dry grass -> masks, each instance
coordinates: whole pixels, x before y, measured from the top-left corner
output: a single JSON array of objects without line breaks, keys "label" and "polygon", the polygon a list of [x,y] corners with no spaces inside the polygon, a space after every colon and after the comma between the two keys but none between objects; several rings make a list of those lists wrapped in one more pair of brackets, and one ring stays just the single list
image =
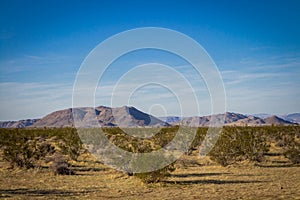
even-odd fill
[{"label": "dry grass", "polygon": [[71,176],[54,175],[49,172],[49,169],[13,170],[9,170],[4,162],[1,162],[0,181],[0,198],[9,199],[143,199],[252,199],[300,199],[300,167],[295,165],[291,165],[287,160],[271,152],[267,161],[258,166],[248,162],[241,163],[227,167],[221,167],[212,162],[207,158],[200,160],[195,152],[190,156],[183,156],[177,166],[177,170],[170,175],[164,182],[148,185],[144,184],[136,177],[123,174],[94,161],[83,158],[86,161],[74,162],[72,167],[76,174]]}]

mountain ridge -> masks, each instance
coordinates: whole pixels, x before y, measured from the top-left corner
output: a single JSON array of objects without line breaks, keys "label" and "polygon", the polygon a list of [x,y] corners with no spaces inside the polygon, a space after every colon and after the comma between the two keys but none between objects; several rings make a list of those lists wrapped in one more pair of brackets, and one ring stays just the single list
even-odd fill
[{"label": "mountain ridge", "polygon": [[[300,117],[300,113],[296,113],[288,114],[283,117],[269,114],[263,114],[266,118],[261,118],[256,115],[248,115],[231,112],[227,112],[223,114],[219,114],[203,116],[185,117],[172,116],[160,117],[156,117],[143,112],[132,106],[125,106],[113,108],[105,106],[99,106],[94,108],[90,107],[71,108],[55,111],[39,119],[29,119],[14,121],[4,121],[0,122],[0,128],[21,128],[60,127],[74,127],[76,121],[76,127],[155,127],[161,127],[175,125],[182,125],[198,127],[205,126],[210,126],[213,121],[222,121],[224,118],[224,126],[249,126],[278,125],[292,125],[299,124]],[[74,122],[74,116],[76,120]]]}]

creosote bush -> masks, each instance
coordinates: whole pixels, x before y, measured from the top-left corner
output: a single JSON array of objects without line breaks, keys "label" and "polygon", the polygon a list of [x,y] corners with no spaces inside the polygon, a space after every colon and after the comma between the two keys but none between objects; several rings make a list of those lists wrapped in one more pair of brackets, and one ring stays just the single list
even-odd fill
[{"label": "creosote bush", "polygon": [[300,162],[300,138],[298,136],[299,132],[293,132],[289,134],[290,137],[289,142],[286,142],[285,140],[285,145],[282,147],[285,149],[284,154],[284,156],[290,160],[293,164],[299,164]]},{"label": "creosote bush", "polygon": [[50,129],[0,129],[0,147],[3,153],[3,158],[10,163],[11,167],[30,168],[39,167],[38,163],[40,160],[44,160],[55,153],[59,153],[63,154],[67,156],[71,159],[76,160],[82,151],[83,150],[81,141],[76,132],[76,129],[68,128],[56,128]]},{"label": "creosote bush", "polygon": [[267,142],[267,139],[265,134],[254,127],[224,127],[221,135],[217,142],[209,154],[210,158],[223,166],[229,165],[239,161],[247,160],[261,162],[265,153],[269,150],[269,146]]},{"label": "creosote bush", "polygon": [[1,147],[3,151],[3,158],[10,163],[11,167],[30,168],[35,167],[36,162],[50,153],[51,154],[55,148],[50,144],[46,143],[45,138],[38,137],[33,133],[22,134],[22,132],[18,130],[14,130],[16,131],[11,131],[5,135],[1,134]]},{"label": "creosote bush", "polygon": [[143,182],[146,183],[156,183],[161,181],[172,172],[176,169],[173,163],[161,169],[150,172],[140,173],[133,174],[137,177]]},{"label": "creosote bush", "polygon": [[266,130],[268,130],[268,137],[269,135],[271,141],[275,143],[276,146],[282,148],[284,152],[283,151],[283,155],[287,158],[294,164],[299,164],[300,162],[300,126],[285,126],[279,127],[269,126],[271,127],[266,127]]},{"label": "creosote bush", "polygon": [[[107,128],[103,129],[107,137],[109,138],[110,142],[114,144],[120,148],[133,153],[149,153],[153,151],[158,150],[166,145],[173,139],[175,134],[179,127],[169,127],[160,129],[158,133],[151,138],[146,139],[133,137],[128,135],[118,128]],[[160,166],[160,162],[161,163],[165,161],[160,159],[166,159],[168,158],[160,157],[154,160],[158,163],[153,163],[153,158],[149,158],[145,155],[144,159],[142,163],[129,163],[139,167],[139,169],[147,168],[150,164],[154,170],[150,172],[140,173],[136,173],[128,172],[128,175],[133,175],[139,178],[142,182],[147,183],[156,183],[163,180],[167,176],[176,169],[173,163],[164,167],[160,169],[156,169],[155,165],[156,166]],[[151,131],[150,129],[146,131]],[[156,129],[152,129],[155,131]]]},{"label": "creosote bush", "polygon": [[73,175],[75,174],[73,170],[70,169],[70,165],[67,160],[63,155],[59,153],[55,153],[50,159],[52,161],[51,168],[52,172],[56,175]]},{"label": "creosote bush", "polygon": [[296,147],[297,146],[291,147],[287,150],[284,152],[284,156],[290,160],[293,164],[299,164],[300,162],[300,152],[299,145]]}]

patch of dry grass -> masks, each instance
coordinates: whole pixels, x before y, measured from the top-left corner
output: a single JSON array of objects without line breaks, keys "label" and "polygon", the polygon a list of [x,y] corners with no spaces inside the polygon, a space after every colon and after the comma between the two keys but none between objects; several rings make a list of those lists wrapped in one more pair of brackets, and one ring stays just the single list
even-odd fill
[{"label": "patch of dry grass", "polygon": [[49,172],[49,169],[11,170],[4,169],[4,163],[1,161],[0,182],[0,198],[11,199],[142,199],[237,199],[300,199],[300,166],[278,165],[274,162],[270,160],[260,166],[255,166],[251,163],[241,163],[237,165],[226,167],[222,167],[213,163],[207,164],[207,160],[200,160],[195,154],[190,156],[183,156],[181,159],[188,163],[185,167],[180,167],[163,182],[155,184],[144,184],[137,178],[133,176],[128,176],[121,172],[116,171],[94,161],[81,161],[73,163],[73,169],[77,174],[70,176],[54,175]]}]

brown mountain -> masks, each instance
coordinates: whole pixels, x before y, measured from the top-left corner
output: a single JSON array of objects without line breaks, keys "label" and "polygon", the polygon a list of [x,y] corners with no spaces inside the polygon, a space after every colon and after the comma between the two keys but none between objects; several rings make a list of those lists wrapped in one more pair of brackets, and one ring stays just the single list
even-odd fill
[{"label": "brown mountain", "polygon": [[32,125],[38,121],[40,120],[38,119],[25,119],[27,120],[12,121],[8,121],[0,122],[0,128],[22,128],[27,127]]},{"label": "brown mountain", "polygon": [[288,121],[300,124],[300,113],[291,113],[293,114],[281,115],[280,118],[281,118],[287,121]]},{"label": "brown mountain", "polygon": [[67,109],[56,111],[47,115],[32,125],[30,126],[33,127],[68,127],[73,126],[73,122],[72,109],[70,108],[68,109]]},{"label": "brown mountain", "polygon": [[292,122],[291,122],[278,117],[279,116],[274,115],[269,117],[268,117],[264,119],[265,123],[270,125],[274,124],[272,125],[288,125],[297,124]]},{"label": "brown mountain", "polygon": [[66,127],[75,126],[74,118],[76,121],[76,127],[90,127],[109,126],[129,127],[150,126],[168,126],[168,124],[151,115],[144,113],[133,107],[124,106],[117,108],[113,108],[102,106],[94,108],[89,107],[77,108],[71,109],[71,108],[54,112],[44,117],[30,127]]},{"label": "brown mountain", "polygon": [[182,125],[196,127],[206,126],[223,125],[220,122],[224,121],[224,125],[229,126],[247,126],[278,125],[290,125],[297,124],[283,119],[276,116],[271,116],[264,119],[254,116],[248,116],[237,113],[227,112],[224,114],[211,115],[207,116],[184,117],[182,118],[174,116],[170,117],[157,118],[141,111],[133,107],[125,106],[116,108],[112,108],[104,106],[100,106],[95,108],[88,107],[76,108],[72,109],[72,108],[56,111],[47,115],[40,119],[31,119],[16,121],[12,121],[0,122],[0,128],[13,128],[36,127],[71,127],[75,126],[74,121],[74,117],[76,120],[76,127],[97,127],[101,126],[110,127],[114,126],[125,127],[145,127],[143,126],[159,127],[173,125]]},{"label": "brown mountain", "polygon": [[[248,123],[251,123],[252,120],[247,118],[247,116],[237,113],[226,112],[225,114],[221,114],[205,116],[200,117],[196,116],[197,117],[192,117],[184,118],[181,122],[182,125],[195,126],[209,126],[218,123],[222,123],[223,121],[225,125],[232,124],[232,125],[237,122],[242,121],[240,120],[248,121]],[[214,122],[211,121],[213,120]]]},{"label": "brown mountain", "polygon": [[184,118],[180,121],[173,124],[178,124],[190,126],[210,126],[216,124],[210,121],[213,120],[218,123],[218,122],[222,122],[223,119],[224,121],[224,125],[227,126],[255,126],[270,125],[274,124],[275,125],[293,125],[297,124],[283,119],[276,116],[271,116],[264,119],[254,116],[247,116],[242,114],[236,113],[227,112],[224,114],[219,114],[215,115],[198,117],[199,116],[191,117]]},{"label": "brown mountain", "polygon": [[233,122],[226,124],[227,125],[232,126],[236,125],[234,126],[246,126],[244,125],[251,126],[259,126],[264,125],[266,124],[264,120],[260,118],[253,116],[248,116],[245,118],[243,118]]}]

